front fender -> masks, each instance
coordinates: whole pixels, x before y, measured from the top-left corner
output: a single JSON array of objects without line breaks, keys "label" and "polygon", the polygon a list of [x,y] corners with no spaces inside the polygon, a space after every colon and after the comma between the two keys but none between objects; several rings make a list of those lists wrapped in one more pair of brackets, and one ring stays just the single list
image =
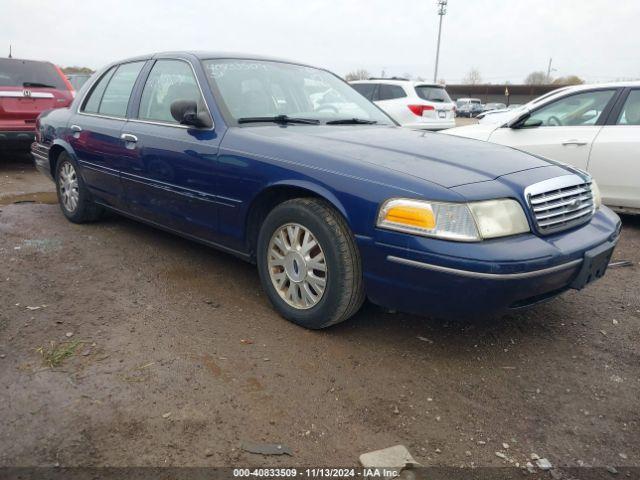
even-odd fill
[{"label": "front fender", "polygon": [[265,189],[284,187],[292,187],[304,189],[314,193],[316,195],[323,198],[333,205],[347,221],[347,223],[351,226],[352,222],[344,205],[332,191],[314,182],[301,179],[282,179],[275,182],[268,184]]}]

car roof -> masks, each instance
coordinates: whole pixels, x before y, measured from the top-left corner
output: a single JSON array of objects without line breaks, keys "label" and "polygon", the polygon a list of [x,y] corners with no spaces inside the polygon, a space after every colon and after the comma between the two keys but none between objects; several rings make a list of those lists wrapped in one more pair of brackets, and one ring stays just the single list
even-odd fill
[{"label": "car roof", "polygon": [[218,51],[164,51],[150,54],[137,56],[118,60],[111,63],[110,65],[146,60],[157,58],[165,58],[169,57],[174,58],[196,58],[201,60],[214,59],[230,59],[253,60],[269,61],[294,64],[304,66],[313,66],[303,62],[299,62],[294,60],[268,56],[245,53]]}]

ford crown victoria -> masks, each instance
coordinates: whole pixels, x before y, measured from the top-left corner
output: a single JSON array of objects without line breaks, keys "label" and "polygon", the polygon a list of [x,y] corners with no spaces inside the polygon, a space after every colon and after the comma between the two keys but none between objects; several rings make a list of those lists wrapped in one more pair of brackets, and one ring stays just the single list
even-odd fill
[{"label": "ford crown victoria", "polygon": [[[479,141],[399,128],[385,113],[331,72],[298,63],[251,56],[185,52],[150,55],[117,62],[101,70],[82,88],[70,108],[43,113],[37,121],[37,140],[31,148],[37,167],[55,180],[62,213],[72,222],[96,221],[104,210],[113,211],[212,246],[256,263],[264,291],[277,311],[286,318],[308,328],[326,327],[353,316],[365,299],[392,309],[438,316],[491,315],[539,303],[571,288],[580,289],[604,274],[621,229],[617,215],[600,204],[597,186],[587,173],[509,148]],[[330,108],[315,98],[331,96]]]}]

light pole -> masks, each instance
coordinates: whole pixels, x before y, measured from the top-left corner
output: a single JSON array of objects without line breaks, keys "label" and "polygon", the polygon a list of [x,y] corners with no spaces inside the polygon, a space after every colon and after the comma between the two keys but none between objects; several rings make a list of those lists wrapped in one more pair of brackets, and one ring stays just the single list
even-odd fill
[{"label": "light pole", "polygon": [[439,21],[439,25],[438,34],[436,56],[434,74],[434,83],[437,83],[439,56],[441,38],[441,34],[443,17],[446,13],[446,9],[448,0],[438,0],[438,14],[440,18]]}]

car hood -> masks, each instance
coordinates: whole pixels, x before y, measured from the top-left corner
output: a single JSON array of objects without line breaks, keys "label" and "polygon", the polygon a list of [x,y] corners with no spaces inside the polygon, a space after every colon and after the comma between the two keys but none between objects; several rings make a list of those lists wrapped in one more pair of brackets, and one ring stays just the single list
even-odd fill
[{"label": "car hood", "polygon": [[448,135],[461,137],[485,141],[487,141],[495,130],[500,127],[500,124],[492,123],[487,123],[485,124],[476,124],[457,127],[441,131],[441,133]]},{"label": "car hood", "polygon": [[[426,180],[448,188],[460,185],[491,180],[507,174],[524,170],[550,166],[549,162],[521,151],[499,145],[430,132],[410,130],[396,127],[370,126],[261,126],[236,128],[231,137],[236,138],[231,143],[264,156],[265,141],[274,147],[268,154],[301,163],[311,162],[303,152],[309,151],[308,158],[317,158],[318,153],[344,162],[344,173],[350,173],[354,163],[372,165]],[[284,158],[284,152],[289,152],[289,158]],[[292,151],[296,158],[291,158]]]}]

